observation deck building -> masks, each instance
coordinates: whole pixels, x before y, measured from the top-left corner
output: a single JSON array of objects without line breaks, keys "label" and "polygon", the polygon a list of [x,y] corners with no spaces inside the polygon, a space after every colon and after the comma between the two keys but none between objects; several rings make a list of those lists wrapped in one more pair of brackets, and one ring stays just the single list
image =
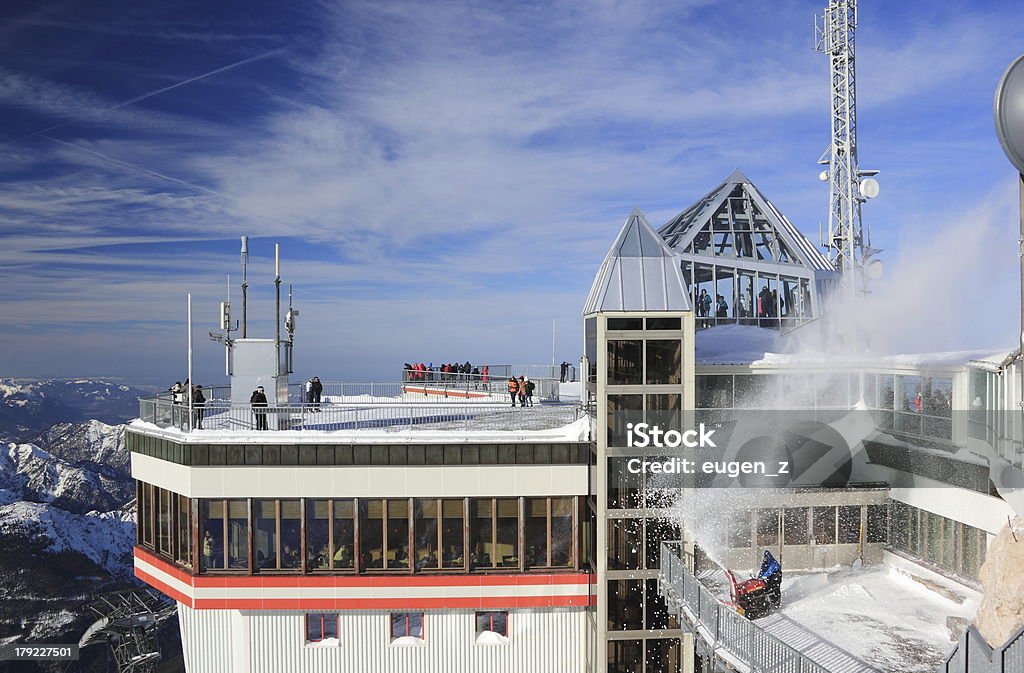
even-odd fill
[{"label": "observation deck building", "polygon": [[[680,541],[673,553],[693,571],[707,562],[679,499],[708,497],[692,479],[631,471],[630,460],[666,457],[666,449],[629,447],[629,424],[643,421],[676,428],[730,422],[748,412],[788,408],[830,419],[856,411],[873,424],[837,483],[824,479],[818,488],[775,489],[730,513],[716,528],[721,559],[732,568],[754,568],[767,548],[790,570],[898,562],[976,589],[989,542],[1015,510],[999,484],[1021,473],[1019,420],[1008,413],[1019,399],[1018,354],[966,354],[846,361],[775,355],[788,333],[819,317],[838,278],[834,267],[739,171],[656,231],[636,209],[615,238],[584,303],[584,353],[579,401],[560,400],[557,382],[540,381],[543,399],[533,408],[508,408],[504,379],[470,382],[458,391],[445,384],[376,384],[376,388],[326,383],[322,405],[311,408],[273,353],[249,360],[230,390],[216,390],[202,412],[202,426],[167,397],[142,400],[140,417],[126,431],[138,493],[137,577],[176,600],[188,673],[347,671],[593,673],[671,673],[730,669],[663,585],[664,542]],[[253,408],[240,400],[256,384],[275,391],[265,411],[270,429],[258,432]]]}]

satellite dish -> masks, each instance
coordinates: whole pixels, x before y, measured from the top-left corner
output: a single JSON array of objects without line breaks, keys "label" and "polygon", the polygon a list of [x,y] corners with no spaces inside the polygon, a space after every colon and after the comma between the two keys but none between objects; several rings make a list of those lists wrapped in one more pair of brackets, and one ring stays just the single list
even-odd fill
[{"label": "satellite dish", "polygon": [[859,191],[862,196],[868,199],[872,199],[878,196],[880,189],[878,181],[873,178],[868,177],[861,180],[859,184]]},{"label": "satellite dish", "polygon": [[875,259],[868,263],[865,268],[865,273],[868,279],[874,281],[880,279],[883,274],[883,261]]},{"label": "satellite dish", "polygon": [[829,174],[827,170],[823,170],[819,175],[819,180],[823,182],[828,181],[829,179]]},{"label": "satellite dish", "polygon": [[997,86],[994,104],[994,116],[997,137],[1007,157],[1020,173],[1024,175],[1024,54],[1015,60],[1006,70]]}]

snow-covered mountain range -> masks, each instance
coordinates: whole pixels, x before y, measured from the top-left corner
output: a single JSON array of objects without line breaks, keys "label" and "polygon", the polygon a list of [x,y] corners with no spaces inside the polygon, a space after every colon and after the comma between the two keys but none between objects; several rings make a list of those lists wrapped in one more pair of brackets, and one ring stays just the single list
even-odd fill
[{"label": "snow-covered mountain range", "polygon": [[[131,553],[135,538],[134,483],[130,475],[130,458],[124,444],[123,422],[137,413],[137,399],[144,391],[103,381],[66,381],[14,382],[0,379],[0,597],[0,643],[12,640],[43,642],[75,642],[94,617],[85,608],[99,593],[138,586],[132,575]],[[42,666],[25,670],[49,670]],[[83,663],[79,670],[92,670]]]},{"label": "snow-covered mountain range", "polygon": [[11,441],[24,441],[58,423],[80,423],[91,419],[111,423],[122,423],[138,414],[138,397],[146,395],[146,391],[126,385],[108,381],[87,379],[30,381],[6,379],[0,379],[0,439]]}]

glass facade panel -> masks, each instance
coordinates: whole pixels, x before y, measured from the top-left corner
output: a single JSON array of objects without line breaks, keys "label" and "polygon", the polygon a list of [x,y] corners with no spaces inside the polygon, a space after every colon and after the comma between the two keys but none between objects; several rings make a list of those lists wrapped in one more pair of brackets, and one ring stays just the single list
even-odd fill
[{"label": "glass facade panel", "polygon": [[888,538],[889,509],[887,505],[868,505],[866,514],[867,518],[866,541],[869,543],[876,543],[887,542]]},{"label": "glass facade panel", "polygon": [[227,500],[228,515],[227,526],[227,567],[238,570],[248,569],[249,563],[248,557],[249,547],[249,523],[248,502],[244,500]]},{"label": "glass facade panel", "polygon": [[306,502],[307,568],[314,570],[328,569],[330,565],[331,554],[330,545],[330,500],[307,500]]},{"label": "glass facade panel", "polygon": [[384,501],[380,499],[360,500],[360,564],[361,568],[379,569],[384,567]]},{"label": "glass facade panel", "polygon": [[661,638],[657,639],[646,639],[645,644],[645,673],[680,673],[682,664],[681,641],[676,638]]},{"label": "glass facade panel", "polygon": [[838,526],[838,540],[840,544],[855,544],[860,542],[861,526],[861,506],[841,506],[837,508]]},{"label": "glass facade panel", "polygon": [[835,544],[837,539],[836,536],[836,507],[813,507],[813,531],[815,543],[820,545],[825,544]]},{"label": "glass facade panel", "polygon": [[463,500],[453,499],[446,499],[441,501],[442,513],[442,538],[441,542],[443,547],[442,564],[443,568],[465,568],[465,562],[465,509]]},{"label": "glass facade panel", "polygon": [[356,518],[355,501],[351,499],[333,500],[333,546],[331,560],[331,567],[338,570],[353,569],[355,565],[355,528]]},{"label": "glass facade panel", "polygon": [[660,568],[660,547],[662,542],[681,540],[681,531],[678,524],[674,519],[666,518],[647,518],[645,528],[646,568],[651,570]]},{"label": "glass facade panel", "polygon": [[416,570],[433,569],[440,568],[440,555],[438,551],[438,501],[434,499],[416,499],[414,503],[414,526],[416,565]]},{"label": "glass facade panel", "polygon": [[410,512],[408,499],[393,499],[387,501],[387,539],[385,559],[385,567],[389,569],[408,569],[410,565],[409,536],[409,516]]},{"label": "glass facade panel", "polygon": [[695,404],[697,409],[733,409],[733,375],[701,375],[695,377]]},{"label": "glass facade panel", "polygon": [[253,507],[254,529],[253,534],[255,568],[258,570],[271,569],[277,569],[277,544],[278,538],[276,516],[276,502],[272,500],[254,500]]},{"label": "glass facade panel", "polygon": [[497,504],[497,543],[495,561],[499,567],[515,567],[519,565],[519,503],[518,499],[498,499]]},{"label": "glass facade panel", "polygon": [[176,542],[176,554],[175,558],[177,562],[188,567],[192,567],[192,543],[190,509],[190,500],[186,496],[174,494],[177,503],[176,512],[177,527]]},{"label": "glass facade panel", "polygon": [[280,528],[281,532],[280,563],[281,569],[297,570],[301,568],[301,530],[302,514],[301,501],[297,499],[280,500]]},{"label": "glass facade panel", "polygon": [[681,358],[682,344],[680,340],[646,340],[647,357],[646,376],[646,384],[677,384],[681,383],[682,362]]},{"label": "glass facade panel", "polygon": [[646,318],[646,329],[654,331],[657,330],[681,330],[681,318]]},{"label": "glass facade panel", "polygon": [[607,384],[612,385],[638,385],[643,383],[643,340],[607,340],[608,372]]},{"label": "glass facade panel", "polygon": [[645,629],[678,629],[679,625],[676,616],[669,612],[666,602],[658,593],[658,579],[647,579],[646,584],[645,613]]},{"label": "glass facade panel", "polygon": [[551,498],[551,516],[550,533],[551,567],[567,567],[574,565],[574,532],[575,502],[573,498]]},{"label": "glass facade panel", "polygon": [[624,395],[626,394],[607,395],[608,446],[613,447],[626,447],[628,442],[628,424],[643,422],[643,395],[636,394]]},{"label": "glass facade panel", "polygon": [[784,544],[789,545],[802,545],[807,544],[809,540],[808,531],[808,508],[787,508],[783,510],[784,528]]},{"label": "glass facade panel", "polygon": [[638,630],[643,629],[643,599],[644,585],[643,580],[630,580],[611,580],[607,581],[608,612],[607,627],[609,631],[622,630]]},{"label": "glass facade panel", "polygon": [[608,484],[607,505],[608,509],[632,509],[640,507],[642,482],[642,474],[638,472],[631,472],[628,468],[628,458],[608,458]]},{"label": "glass facade panel", "polygon": [[219,500],[201,500],[200,505],[200,527],[203,532],[202,536],[201,549],[202,570],[225,568],[225,501]]},{"label": "glass facade panel", "polygon": [[624,318],[607,318],[607,329],[618,331],[639,331],[643,330],[643,318],[635,317],[628,317]]},{"label": "glass facade panel", "polygon": [[608,519],[608,570],[634,570],[640,568],[640,559],[643,542],[643,519]]},{"label": "glass facade panel", "polygon": [[494,566],[493,541],[494,529],[493,525],[494,507],[493,501],[489,499],[479,499],[472,502],[473,516],[470,533],[471,541],[473,548],[471,560],[471,568],[488,568]]},{"label": "glass facade panel", "polygon": [[780,524],[780,510],[776,509],[762,509],[757,511],[757,546],[761,547],[774,546],[778,545]]},{"label": "glass facade panel", "polygon": [[608,656],[607,673],[636,673],[641,669],[644,653],[642,640],[636,639],[608,641]]},{"label": "glass facade panel", "polygon": [[526,561],[528,566],[548,566],[548,515],[547,511],[548,503],[547,498],[527,498],[525,502],[525,510],[526,514],[525,527]]},{"label": "glass facade panel", "polygon": [[751,512],[748,510],[732,513],[729,519],[728,530],[728,546],[731,548],[747,548],[751,546]]}]

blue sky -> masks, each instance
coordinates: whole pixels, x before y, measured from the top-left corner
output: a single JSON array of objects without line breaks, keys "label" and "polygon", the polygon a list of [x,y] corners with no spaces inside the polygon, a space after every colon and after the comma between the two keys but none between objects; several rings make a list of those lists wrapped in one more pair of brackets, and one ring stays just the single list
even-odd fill
[{"label": "blue sky", "polygon": [[[827,185],[818,181],[816,161],[828,143],[827,60],[813,50],[812,18],[820,2],[460,2],[343,2],[7,3],[0,11],[0,284],[0,307],[7,327],[0,332],[0,376],[106,375],[181,378],[185,365],[185,294],[194,293],[199,378],[220,379],[222,352],[206,339],[231,276],[237,306],[239,235],[250,235],[250,334],[272,336],[273,242],[282,243],[284,283],[293,283],[300,314],[296,373],[348,379],[391,379],[402,361],[547,362],[551,356],[551,320],[557,319],[558,360],[580,355],[580,309],[598,264],[634,204],[658,227],[739,167],[803,230],[816,241],[818,221],[827,218]],[[877,294],[891,302],[890,313],[915,316],[893,334],[892,349],[915,350],[1003,347],[1016,341],[1016,177],[995,140],[990,112],[994,87],[1002,71],[1023,49],[1024,4],[1004,2],[862,2],[857,40],[861,166],[881,169],[882,194],[864,210],[890,271]]]}]

